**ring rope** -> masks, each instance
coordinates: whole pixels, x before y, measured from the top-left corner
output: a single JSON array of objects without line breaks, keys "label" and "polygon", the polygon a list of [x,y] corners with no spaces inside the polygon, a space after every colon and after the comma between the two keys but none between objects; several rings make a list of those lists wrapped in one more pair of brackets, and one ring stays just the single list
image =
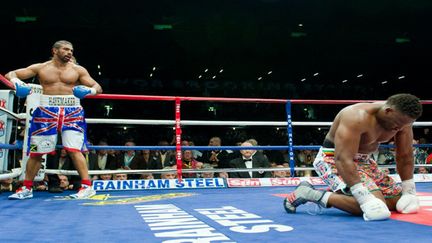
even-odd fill
[{"label": "ring rope", "polygon": [[22,173],[22,169],[20,168],[16,168],[12,169],[12,172],[8,173],[4,173],[0,174],[0,180],[11,179],[9,178],[14,178],[21,175]]},{"label": "ring rope", "polygon": [[[289,171],[290,169],[288,166],[283,168],[234,168],[200,169],[183,169],[182,172],[185,173],[208,173],[229,172],[261,172],[284,171]],[[178,171],[175,169],[166,170],[168,169],[150,170],[145,170],[139,169],[141,170],[89,170],[90,175],[115,174],[131,174],[148,173],[152,173],[159,174],[169,172],[176,172]],[[78,172],[75,170],[67,170],[49,169],[45,169],[45,173],[54,174],[74,175],[78,175]],[[312,171],[316,169],[313,167],[294,167],[294,171]],[[384,168],[395,169],[397,165],[380,165],[379,168]],[[415,164],[415,167],[432,167],[432,164]]]},{"label": "ring rope", "polygon": [[[287,168],[255,168],[247,169],[249,168],[239,169],[232,168],[216,169],[183,169],[183,173],[208,173],[231,172],[250,172],[256,171],[260,172],[265,171],[290,171],[290,168],[286,167]],[[150,173],[159,174],[169,172],[175,172],[178,170],[172,169],[168,170],[164,169],[165,170],[89,170],[89,175],[117,174],[127,174]],[[69,176],[70,175],[79,175],[76,170],[45,169],[44,172],[48,174],[60,174]],[[15,168],[9,173],[0,174],[0,180],[14,178],[22,174],[22,168]],[[294,170],[297,171],[312,171],[315,169],[312,167],[295,167]],[[392,169],[396,168],[396,165],[380,165],[379,168],[387,168]],[[432,164],[415,164],[414,167],[432,167]]]},{"label": "ring rope", "polygon": [[[247,149],[254,150],[288,150],[289,145],[285,145],[275,146],[267,145],[269,146],[182,146],[180,150],[212,150],[216,149],[225,150],[243,150]],[[96,146],[88,146],[88,150],[176,150],[176,146],[127,146],[121,145],[103,146]],[[323,146],[317,145],[293,145],[293,150],[318,150]],[[4,144],[0,143],[0,149],[22,149],[22,145]],[[413,144],[413,147],[421,147],[419,148],[428,147],[432,147],[432,144]],[[383,144],[378,147],[385,148],[393,148],[396,146],[394,145]],[[63,146],[59,145],[55,148],[63,148]]]},{"label": "ring rope", "polygon": [[[226,102],[239,102],[246,103],[250,102],[261,103],[285,103],[289,101],[293,104],[350,104],[366,102],[366,103],[371,102],[384,101],[382,100],[325,100],[303,99],[273,99],[251,98],[238,98],[216,97],[195,97],[173,96],[163,96],[141,95],[112,94],[99,94],[92,96],[88,96],[85,98],[94,99],[121,100],[132,100],[137,101],[137,100],[170,101],[175,101],[175,99],[179,99],[182,101],[203,101]],[[432,104],[432,100],[422,100],[421,103],[424,104]]]},{"label": "ring rope", "polygon": [[[181,120],[180,123],[182,125],[197,125],[228,126],[232,125],[243,126],[287,126],[289,122],[285,121],[217,121],[195,120]],[[176,122],[175,120],[167,120],[145,119],[113,119],[91,118],[87,118],[85,119],[88,124],[101,124],[142,125],[170,125],[174,126]],[[296,121],[292,121],[292,126],[331,126],[333,122]],[[0,112],[2,111],[8,114],[13,118],[17,120],[21,120],[26,118],[26,113],[21,113],[17,114],[10,111],[5,108],[0,107]],[[423,122],[417,121],[412,124],[416,127],[432,126],[432,122]]]}]

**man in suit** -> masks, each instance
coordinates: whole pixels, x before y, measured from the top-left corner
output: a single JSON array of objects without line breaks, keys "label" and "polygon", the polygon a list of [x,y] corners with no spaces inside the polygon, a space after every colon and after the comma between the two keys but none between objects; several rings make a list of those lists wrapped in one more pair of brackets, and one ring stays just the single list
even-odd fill
[{"label": "man in suit", "polygon": [[[46,164],[48,169],[74,170],[76,169],[73,165],[71,157],[70,157],[65,149],[62,149],[54,155],[48,154],[47,157],[47,164]],[[52,193],[59,193],[63,192],[63,191],[60,186],[60,180],[57,174],[49,174],[48,177],[48,191]]]},{"label": "man in suit", "polygon": [[[175,156],[173,152],[172,151],[164,150],[157,150],[157,151],[153,153],[150,155],[150,159],[148,165],[148,169],[162,169],[166,167],[171,166],[175,164]],[[158,146],[169,146],[169,145],[168,141],[164,140],[160,140],[162,141],[159,141]],[[156,174],[154,175],[156,179],[160,179],[160,174]]]},{"label": "man in suit", "polygon": [[[97,170],[115,170],[121,167],[121,165],[118,165],[117,162],[116,157],[108,152],[107,150],[98,150],[97,153],[96,163],[92,162],[88,164],[94,164],[97,166],[93,167]],[[100,146],[108,146],[107,142],[103,141],[101,141],[97,144]],[[88,159],[95,159],[92,155],[91,158]]]},{"label": "man in suit", "polygon": [[[213,149],[215,150],[209,151],[204,151],[201,156],[198,160],[204,163],[208,163],[214,167],[221,168],[228,168],[230,160],[233,159],[232,155],[233,155],[232,151]],[[209,141],[208,147],[209,146],[221,146],[222,142],[220,138],[218,137],[212,137]]]},{"label": "man in suit", "polygon": [[[261,153],[257,153],[257,150],[252,150],[246,149],[244,150],[240,150],[241,156],[230,161],[230,167],[239,169],[244,168],[269,168],[270,166],[268,159]],[[230,178],[258,178],[271,177],[271,174],[268,172],[230,172],[229,175]],[[246,141],[241,144],[241,146],[246,147],[254,146],[250,142]]]}]

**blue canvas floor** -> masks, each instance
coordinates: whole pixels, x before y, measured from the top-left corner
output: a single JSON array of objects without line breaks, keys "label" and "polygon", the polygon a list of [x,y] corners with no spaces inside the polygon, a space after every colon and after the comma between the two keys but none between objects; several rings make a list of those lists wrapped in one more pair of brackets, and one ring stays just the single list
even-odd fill
[{"label": "blue canvas floor", "polygon": [[287,214],[282,207],[283,195],[293,190],[295,187],[203,189],[191,190],[168,190],[100,192],[91,200],[69,200],[55,196],[65,196],[72,193],[52,194],[45,192],[34,192],[34,199],[19,201],[7,200],[8,193],[0,193],[0,242],[173,242],[330,242],[348,241],[353,242],[389,241],[396,242],[432,242],[432,183],[416,183],[422,206],[419,214],[409,216],[394,214],[390,220],[375,222],[365,222],[362,218],[349,215],[336,209],[325,209],[320,215],[313,215],[315,207],[312,203],[298,208],[297,214]]}]

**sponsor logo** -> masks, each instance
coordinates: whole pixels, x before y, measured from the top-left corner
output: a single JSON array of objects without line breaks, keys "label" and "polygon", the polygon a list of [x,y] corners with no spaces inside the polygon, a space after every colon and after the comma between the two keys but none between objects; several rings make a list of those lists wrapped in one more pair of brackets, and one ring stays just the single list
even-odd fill
[{"label": "sponsor logo", "polygon": [[49,97],[48,104],[50,106],[76,106],[76,98],[74,97]]},{"label": "sponsor logo", "polygon": [[45,151],[50,149],[54,146],[52,146],[52,141],[48,140],[43,140],[41,141],[40,141],[38,145],[40,150],[43,151]]},{"label": "sponsor logo", "polygon": [[93,189],[97,191],[120,190],[126,190],[157,189],[177,189],[200,188],[222,188],[226,186],[222,178],[186,178],[180,182],[175,179],[167,180],[169,179],[162,179],[140,180],[97,180],[93,181]]}]

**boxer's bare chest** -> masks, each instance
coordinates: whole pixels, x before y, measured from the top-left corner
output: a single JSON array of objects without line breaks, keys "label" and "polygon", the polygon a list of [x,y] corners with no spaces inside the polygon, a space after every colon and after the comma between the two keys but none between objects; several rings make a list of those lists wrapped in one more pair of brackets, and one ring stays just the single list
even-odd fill
[{"label": "boxer's bare chest", "polygon": [[395,136],[396,132],[392,131],[388,131],[381,129],[373,129],[361,135],[361,140],[359,146],[359,152],[362,153],[369,153],[373,152],[377,150],[380,143],[388,142],[389,141]]},{"label": "boxer's bare chest", "polygon": [[58,84],[62,83],[68,85],[73,85],[78,82],[79,76],[78,72],[72,67],[66,66],[68,67],[63,67],[59,68],[52,65],[48,65],[46,66],[41,68],[38,73],[38,77],[41,84],[42,85],[49,85]]}]

